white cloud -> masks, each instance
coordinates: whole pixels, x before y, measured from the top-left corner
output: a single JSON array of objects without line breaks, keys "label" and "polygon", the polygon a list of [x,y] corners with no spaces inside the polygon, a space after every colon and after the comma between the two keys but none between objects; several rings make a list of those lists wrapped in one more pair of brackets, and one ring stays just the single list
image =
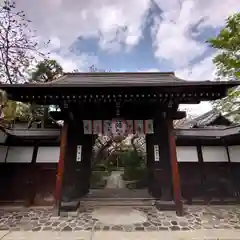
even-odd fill
[{"label": "white cloud", "polygon": [[[108,0],[90,0],[86,1],[72,0],[34,0],[18,0],[17,3],[19,7],[26,11],[27,14],[32,21],[35,28],[48,37],[49,35],[53,35],[59,38],[62,46],[68,46],[75,41],[76,38],[80,36],[85,37],[100,37],[100,46],[107,49],[109,43],[112,47],[113,42],[119,43],[119,41],[130,45],[136,45],[142,36],[142,28],[144,24],[147,12],[150,7],[150,0],[131,0],[131,4],[126,0],[118,0],[114,1]],[[124,30],[119,33],[120,28]]]},{"label": "white cloud", "polygon": [[[156,4],[165,12],[160,16],[155,17],[155,22],[152,29],[153,43],[155,50],[155,56],[158,58],[164,58],[171,61],[175,66],[177,76],[187,80],[213,80],[215,75],[215,67],[212,61],[213,55],[207,57],[201,61],[193,65],[190,64],[190,61],[201,55],[207,48],[207,45],[196,41],[194,38],[196,35],[191,33],[191,27],[197,24],[197,34],[202,33],[206,27],[222,27],[226,18],[230,15],[240,11],[240,7],[239,0],[228,0],[224,1],[212,0],[187,0],[183,1],[175,0],[166,1],[160,0],[155,0]],[[194,115],[199,115],[211,110],[211,104],[208,102],[203,102],[197,105],[181,105],[179,109],[186,109],[189,114]]]},{"label": "white cloud", "polygon": [[[176,76],[186,80],[197,81],[199,81],[214,80],[215,72],[215,67],[212,61],[212,60],[215,55],[214,54],[204,59],[190,68],[186,68],[180,69],[175,72]],[[197,116],[205,113],[211,110],[213,108],[212,107],[211,103],[207,102],[201,102],[200,104],[194,105],[185,104],[180,106],[180,109],[185,110],[186,110],[189,115],[192,115]]]},{"label": "white cloud", "polygon": [[176,70],[175,73],[177,76],[183,79],[188,80],[199,81],[214,80],[215,76],[216,68],[212,61],[215,54],[213,54],[209,56],[198,62],[190,67],[182,68]]},{"label": "white cloud", "polygon": [[[53,54],[55,59],[60,59],[65,71],[75,68],[86,68],[88,64],[91,65],[96,62],[96,55],[93,62],[88,62],[94,57],[88,57],[86,62],[86,54],[77,56],[73,53],[69,53],[69,46],[80,36],[86,39],[93,37],[98,38],[99,45],[102,49],[111,52],[120,51],[125,44],[127,51],[138,43],[142,36],[142,32],[149,8],[151,4],[150,0],[131,0],[131,8],[128,0],[118,0],[114,1],[108,0],[90,0],[86,1],[72,0],[22,0],[17,0],[17,6],[20,10],[24,10],[28,17],[32,21],[31,26],[36,29],[41,39],[52,40],[48,50],[53,51],[60,47],[62,52]],[[64,56],[67,51],[69,56]]]},{"label": "white cloud", "polygon": [[[146,23],[146,18],[151,5],[152,0],[90,0],[86,1],[72,0],[18,0],[17,5],[20,9],[24,10],[32,21],[33,29],[34,27],[43,39],[51,39],[50,51],[52,51],[51,56],[60,62],[63,66],[65,71],[71,71],[76,68],[83,70],[92,63],[96,63],[97,57],[81,54],[77,56],[69,52],[68,47],[80,36],[86,39],[94,36],[99,42],[99,46],[106,51],[121,51],[126,44],[126,50],[130,49],[138,43],[143,36],[143,28]],[[194,39],[199,33],[203,33],[206,27],[222,27],[226,17],[240,10],[239,0],[227,0],[223,1],[215,0],[153,0],[164,12],[160,15],[155,16],[152,28],[152,38],[156,58],[164,58],[171,61],[175,66],[177,76],[190,80],[209,80],[213,79],[214,73],[214,67],[212,63],[212,56],[207,57],[200,62],[191,66],[190,62],[197,57],[201,55],[207,49],[207,45],[199,42]],[[196,110],[197,114],[209,110],[210,105],[207,102],[190,108]],[[198,32],[193,34],[190,27],[197,25]],[[158,71],[158,69],[151,69],[147,71]],[[60,52],[54,51],[60,47]]]},{"label": "white cloud", "polygon": [[224,23],[225,18],[231,14],[240,11],[240,7],[239,0],[227,0],[223,1],[213,0],[210,1],[206,0],[187,0],[183,1],[175,0],[166,1],[162,0],[155,0],[156,4],[165,12],[160,16],[156,16],[153,28],[153,45],[155,49],[155,56],[158,58],[164,58],[170,60],[175,64],[176,68],[188,66],[190,61],[201,55],[207,48],[206,44],[198,42],[193,38],[194,36],[191,32],[191,28],[195,25],[197,25],[197,31],[204,31],[204,27],[221,27]]}]

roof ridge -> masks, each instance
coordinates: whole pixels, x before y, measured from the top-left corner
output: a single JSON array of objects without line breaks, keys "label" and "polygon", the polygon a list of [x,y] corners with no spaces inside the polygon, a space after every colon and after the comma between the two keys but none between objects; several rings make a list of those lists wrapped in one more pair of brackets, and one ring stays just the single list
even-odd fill
[{"label": "roof ridge", "polygon": [[155,75],[174,75],[175,77],[175,73],[173,72],[76,72],[78,73],[72,72],[65,72],[64,75],[77,75],[75,76],[81,75],[85,75],[83,74],[90,75],[115,75],[113,74],[120,75],[148,75],[146,74]]},{"label": "roof ridge", "polygon": [[176,77],[174,72],[80,72],[76,73],[72,72],[69,73],[65,72],[62,76],[55,80],[43,83],[39,83],[44,85],[61,84],[65,84],[65,79],[66,81],[68,77],[76,77],[83,78],[78,80],[86,81],[89,77],[89,81],[96,81],[96,79],[100,77],[100,81],[105,82],[116,81],[117,77],[122,82],[129,82],[131,79],[137,82],[136,80],[138,79],[141,81],[144,79],[148,79],[153,81],[157,81],[161,82],[165,76],[167,78],[172,78],[172,82],[185,82],[187,81],[177,77]]}]

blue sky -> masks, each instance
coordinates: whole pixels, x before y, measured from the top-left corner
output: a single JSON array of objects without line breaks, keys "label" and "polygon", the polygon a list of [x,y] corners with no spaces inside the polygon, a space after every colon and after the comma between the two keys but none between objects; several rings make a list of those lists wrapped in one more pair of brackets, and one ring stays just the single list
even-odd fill
[{"label": "blue sky", "polygon": [[[82,71],[87,71],[90,65],[95,64],[98,68],[113,71],[174,71],[176,75],[187,80],[213,80],[215,71],[212,59],[216,52],[209,48],[205,41],[209,38],[215,36],[223,26],[227,16],[240,11],[239,0],[164,0],[50,0],[17,0],[17,7],[25,12],[32,21],[32,26],[37,32],[40,39],[50,39],[51,43],[48,49],[51,53],[51,57],[55,59],[61,63],[65,71],[71,71],[76,68]],[[201,104],[201,111],[209,110],[209,104]],[[200,108],[195,106],[198,112]]]}]

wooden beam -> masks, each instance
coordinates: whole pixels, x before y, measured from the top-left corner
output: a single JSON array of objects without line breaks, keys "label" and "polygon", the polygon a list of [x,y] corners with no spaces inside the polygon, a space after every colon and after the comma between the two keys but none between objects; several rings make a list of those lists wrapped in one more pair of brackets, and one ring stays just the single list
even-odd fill
[{"label": "wooden beam", "polygon": [[58,165],[57,175],[56,184],[56,190],[55,194],[56,206],[58,208],[58,212],[59,212],[61,204],[61,200],[62,188],[63,181],[64,165],[65,155],[67,144],[68,125],[65,120],[65,122],[61,132],[61,136],[60,151],[60,155]]},{"label": "wooden beam", "polygon": [[30,166],[31,171],[30,174],[29,184],[28,188],[29,187],[27,203],[28,206],[30,206],[35,203],[34,202],[36,194],[36,162],[38,151],[38,144],[39,143],[35,142],[33,151],[32,160]]},{"label": "wooden beam", "polygon": [[174,200],[176,205],[176,209],[177,215],[182,216],[183,216],[183,206],[182,202],[181,189],[179,172],[177,159],[176,146],[174,134],[173,129],[173,121],[174,120],[170,119],[168,121],[168,138],[170,151],[170,155],[172,172],[172,180],[174,196]]}]

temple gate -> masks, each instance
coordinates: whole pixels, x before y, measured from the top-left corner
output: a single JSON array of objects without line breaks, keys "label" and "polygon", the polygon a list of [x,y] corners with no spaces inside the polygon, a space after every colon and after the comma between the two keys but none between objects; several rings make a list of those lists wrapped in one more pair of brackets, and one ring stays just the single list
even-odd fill
[{"label": "temple gate", "polygon": [[[103,120],[122,119],[126,121],[130,119],[153,120],[153,132],[146,134],[147,164],[149,172],[149,192],[156,198],[166,202],[174,200],[177,213],[182,216],[183,212],[180,184],[176,154],[175,138],[173,127],[173,120],[185,118],[185,112],[178,111],[179,104],[195,104],[201,101],[208,101],[223,98],[231,87],[237,86],[240,82],[212,82],[208,81],[200,82],[185,81],[176,77],[173,73],[69,73],[55,81],[42,84],[16,84],[12,85],[2,84],[1,88],[7,92],[10,99],[44,105],[58,105],[62,110],[53,118],[64,120],[64,124],[61,135],[61,145],[56,188],[56,200],[59,209],[76,209],[81,199],[89,190],[89,180],[91,176],[91,169],[92,149],[98,132],[93,130],[92,134],[84,134],[85,126],[85,119]],[[161,209],[161,201],[158,205]]]}]

